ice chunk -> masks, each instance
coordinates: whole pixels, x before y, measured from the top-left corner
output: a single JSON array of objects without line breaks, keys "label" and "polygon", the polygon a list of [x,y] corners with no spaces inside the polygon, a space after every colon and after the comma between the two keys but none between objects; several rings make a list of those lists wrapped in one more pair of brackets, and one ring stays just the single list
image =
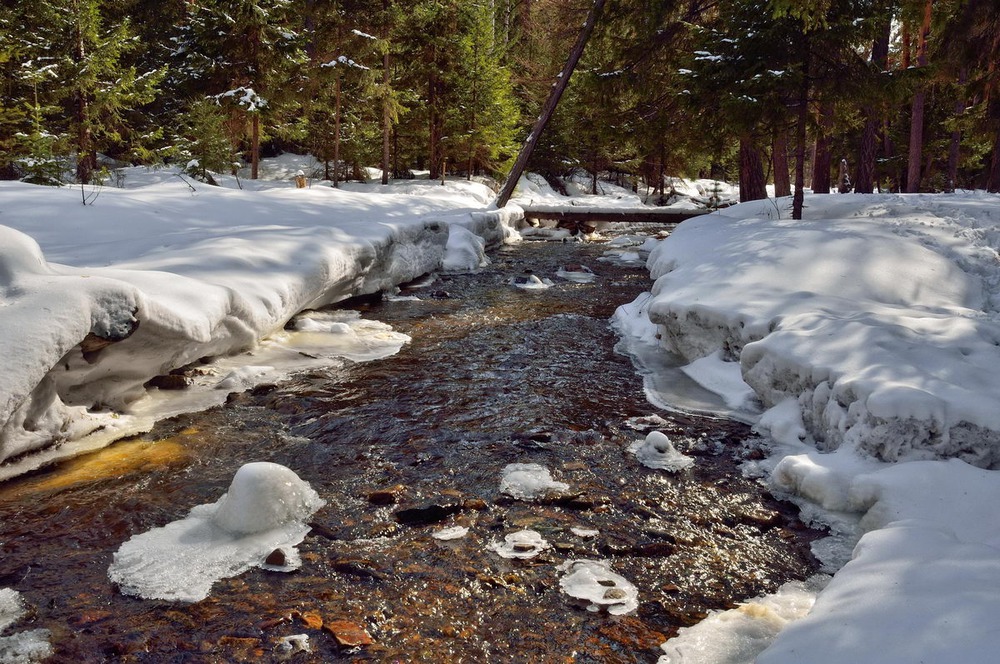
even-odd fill
[{"label": "ice chunk", "polygon": [[304,652],[308,653],[312,652],[312,648],[309,642],[309,634],[299,634],[280,637],[275,647],[275,652],[281,660],[285,660],[291,658],[300,652]]},{"label": "ice chunk", "polygon": [[[17,633],[0,638],[0,662],[7,664],[28,664],[42,661],[53,654],[53,650],[49,642],[50,632],[46,629],[36,629]],[[0,633],[22,618],[28,612],[23,600],[18,592],[8,588],[0,588]]]},{"label": "ice chunk", "polygon": [[341,357],[358,362],[377,360],[396,354],[411,338],[407,335],[394,331],[390,325],[374,320],[362,319],[358,310],[330,310],[326,311],[309,311],[295,318],[291,326],[292,330],[287,340],[288,346],[310,354],[331,357]]},{"label": "ice chunk", "polygon": [[661,645],[665,653],[657,664],[742,664],[750,662],[770,644],[785,625],[806,615],[812,607],[818,592],[830,578],[823,575],[818,575],[806,581],[792,581],[781,586],[775,594],[761,597],[730,610],[713,613],[703,621],[691,627],[681,628],[677,636]]},{"label": "ice chunk", "polygon": [[504,542],[494,541],[488,547],[502,557],[510,559],[526,559],[535,557],[545,550],[550,548],[550,544],[535,530],[524,530],[505,535]]},{"label": "ice chunk", "polygon": [[585,539],[589,539],[597,537],[601,531],[594,529],[590,529],[578,527],[571,527],[570,530],[573,534],[577,536]]},{"label": "ice chunk", "polygon": [[283,570],[293,569],[299,557],[287,553],[303,540],[310,527],[303,522],[325,503],[313,489],[288,468],[274,463],[260,462],[247,464],[238,470],[227,493],[215,503],[194,507],[186,518],[135,536],[124,543],[115,554],[108,573],[124,594],[153,599],[195,602],[207,597],[215,581],[243,573],[252,567],[265,565],[265,559],[277,549],[285,551]]},{"label": "ice chunk", "polygon": [[643,465],[650,468],[664,470],[670,472],[675,472],[686,469],[694,464],[694,459],[677,451],[667,436],[660,431],[651,431],[644,440],[634,442],[629,448]]},{"label": "ice chunk", "polygon": [[267,462],[247,463],[239,469],[233,479],[228,492],[217,502],[212,519],[214,523],[228,532],[238,535],[254,534],[269,531],[307,518],[324,503],[312,488],[287,467]]},{"label": "ice chunk", "polygon": [[466,536],[469,531],[468,527],[460,526],[454,526],[452,527],[442,529],[433,533],[432,536],[436,539],[444,541],[459,539]]},{"label": "ice chunk", "polygon": [[559,570],[568,573],[560,579],[560,586],[566,594],[583,602],[588,611],[597,612],[603,609],[614,615],[623,615],[638,609],[638,589],[623,577],[612,571],[609,563],[605,561],[580,559],[568,561],[559,566]]},{"label": "ice chunk", "polygon": [[542,497],[551,492],[560,492],[569,489],[569,485],[552,479],[550,472],[547,468],[538,464],[509,464],[504,468],[500,485],[500,492],[520,500],[529,500]]},{"label": "ice chunk", "polygon": [[515,287],[527,290],[537,290],[546,289],[554,284],[548,279],[542,279],[533,274],[526,275],[515,277],[511,282]]},{"label": "ice chunk", "polygon": [[556,272],[556,276],[563,279],[576,283],[592,283],[596,277],[590,269],[582,265],[568,265],[562,267]]},{"label": "ice chunk", "polygon": [[257,366],[249,365],[247,366],[239,367],[230,372],[213,387],[219,390],[225,390],[230,392],[246,390],[264,381],[269,375],[277,377],[277,373],[274,366]]}]

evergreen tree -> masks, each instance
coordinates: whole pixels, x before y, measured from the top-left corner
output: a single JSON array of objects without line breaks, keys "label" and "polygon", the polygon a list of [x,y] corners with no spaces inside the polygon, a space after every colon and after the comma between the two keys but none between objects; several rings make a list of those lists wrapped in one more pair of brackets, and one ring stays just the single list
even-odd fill
[{"label": "evergreen tree", "polygon": [[258,179],[261,141],[270,133],[279,134],[289,129],[296,114],[295,106],[303,86],[303,69],[306,59],[300,36],[296,29],[299,15],[291,0],[227,0],[214,3],[193,3],[176,39],[177,72],[192,101],[207,97],[213,99],[229,112],[229,129],[234,145],[247,146],[252,179]]}]

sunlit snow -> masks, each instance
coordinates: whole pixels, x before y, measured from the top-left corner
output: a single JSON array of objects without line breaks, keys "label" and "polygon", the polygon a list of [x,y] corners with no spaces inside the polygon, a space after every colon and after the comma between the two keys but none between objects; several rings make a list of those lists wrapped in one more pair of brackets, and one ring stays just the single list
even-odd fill
[{"label": "sunlit snow", "polygon": [[[208,597],[215,581],[240,574],[256,566],[264,566],[266,558],[277,549],[286,551],[301,542],[310,528],[303,522],[325,503],[313,489],[288,468],[270,462],[257,462],[244,465],[236,472],[228,491],[217,502],[194,507],[186,518],[132,537],[122,545],[114,555],[108,574],[124,594],[150,599],[195,602]],[[285,572],[295,568],[296,556],[286,556]]]}]

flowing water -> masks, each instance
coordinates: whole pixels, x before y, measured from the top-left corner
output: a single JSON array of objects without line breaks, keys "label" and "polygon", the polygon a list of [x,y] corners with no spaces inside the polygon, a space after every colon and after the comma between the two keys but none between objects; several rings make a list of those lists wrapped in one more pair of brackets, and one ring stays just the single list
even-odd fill
[{"label": "flowing water", "polygon": [[[645,399],[640,378],[628,358],[618,354],[608,320],[616,307],[649,287],[646,270],[598,261],[605,248],[597,244],[526,243],[496,251],[492,265],[480,274],[445,277],[407,291],[420,299],[345,303],[413,337],[393,358],[302,375],[234,398],[224,407],[163,422],[153,433],[0,486],[0,586],[20,591],[34,611],[17,629],[49,628],[57,662],[268,662],[289,657],[277,647],[280,637],[307,633],[311,650],[289,656],[293,662],[656,662],[661,642],[707,615],[812,573],[816,566],[807,546],[816,535],[797,522],[794,509],[771,498],[758,482],[741,477],[739,459],[757,453],[747,426],[726,421],[658,412]],[[137,599],[117,593],[106,573],[114,551],[130,536],[183,517],[192,506],[217,500],[242,462],[264,460],[285,464],[310,483],[328,503],[313,517],[312,532],[299,547],[304,565],[288,575],[256,569],[216,584],[210,598],[190,605]],[[626,616],[586,611],[560,590],[558,565],[570,559],[602,559],[639,589],[639,608]],[[498,492],[502,470],[509,463],[539,463],[572,488],[554,500],[515,502]],[[697,459],[693,468],[673,475],[640,466],[627,447],[645,435],[655,414],[677,448]],[[530,527],[553,546],[530,560],[505,560],[487,548],[508,533]],[[561,281],[546,290],[518,290],[510,280],[529,272],[548,278],[566,264],[585,264],[598,275],[590,285]],[[373,642],[363,646],[341,645],[336,633],[364,628]],[[431,533],[454,524],[470,528],[462,539],[441,542]],[[598,530],[597,536],[583,537],[572,529]]]}]

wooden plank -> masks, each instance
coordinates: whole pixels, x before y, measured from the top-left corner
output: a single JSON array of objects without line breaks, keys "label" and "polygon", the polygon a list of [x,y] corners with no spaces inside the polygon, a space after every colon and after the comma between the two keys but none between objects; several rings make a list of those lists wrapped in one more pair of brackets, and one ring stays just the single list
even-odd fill
[{"label": "wooden plank", "polygon": [[616,211],[610,211],[606,209],[594,210],[567,210],[533,209],[527,206],[524,210],[525,218],[529,220],[542,220],[576,222],[614,222],[675,224],[690,218],[710,213],[708,210],[636,209]]}]

